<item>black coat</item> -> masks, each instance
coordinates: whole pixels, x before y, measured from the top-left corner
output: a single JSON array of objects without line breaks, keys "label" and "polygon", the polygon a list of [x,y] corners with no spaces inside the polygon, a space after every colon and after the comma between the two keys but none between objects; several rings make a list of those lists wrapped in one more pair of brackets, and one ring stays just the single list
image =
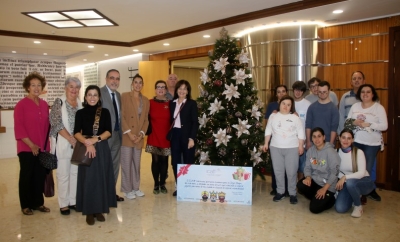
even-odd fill
[{"label": "black coat", "polygon": [[[179,113],[181,124],[181,133],[182,135],[181,140],[187,140],[190,138],[194,140],[196,143],[196,137],[198,129],[199,124],[198,121],[198,116],[197,105],[196,101],[189,99],[187,99],[180,113]],[[177,102],[171,101],[170,104],[170,121],[172,125],[172,123],[175,117],[174,116],[175,109]]]}]

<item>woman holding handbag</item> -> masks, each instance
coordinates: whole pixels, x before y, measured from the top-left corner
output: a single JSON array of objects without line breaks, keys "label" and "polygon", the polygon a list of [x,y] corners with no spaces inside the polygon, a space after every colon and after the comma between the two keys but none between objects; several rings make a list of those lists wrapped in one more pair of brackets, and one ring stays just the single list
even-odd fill
[{"label": "woman holding handbag", "polygon": [[39,98],[42,91],[46,84],[45,78],[35,71],[26,77],[23,82],[23,86],[28,95],[17,103],[14,110],[14,127],[15,137],[17,144],[17,152],[20,164],[19,185],[19,195],[21,208],[24,215],[33,215],[32,209],[42,212],[50,212],[50,209],[44,206],[44,202],[43,193],[46,174],[46,169],[40,165],[38,157],[40,151],[48,151],[48,149],[44,150],[44,146],[49,147],[47,139],[47,135],[49,127],[49,115],[47,102]]},{"label": "woman holding handbag", "polygon": [[108,139],[111,135],[112,130],[111,125],[111,117],[109,111],[101,106],[100,96],[101,94],[99,87],[94,85],[89,85],[85,91],[85,95],[84,108],[77,111],[75,119],[74,136],[78,142],[83,143],[86,147],[86,155],[93,159],[91,166],[78,166],[77,194],[76,199],[76,211],[82,212],[83,215],[86,215],[86,221],[88,225],[93,225],[95,222],[94,218],[101,222],[106,221],[102,213],[109,213],[109,207],[117,207],[115,196],[116,193],[115,188],[113,168],[111,153],[108,143],[103,141]]},{"label": "woman holding handbag", "polygon": [[79,79],[75,77],[68,77],[65,81],[65,94],[55,100],[50,113],[50,118],[51,128],[50,132],[52,153],[57,155],[58,161],[58,167],[56,172],[57,176],[58,192],[58,199],[61,215],[70,215],[70,209],[76,209],[76,194],[77,182],[78,166],[70,163],[73,149],[76,143],[76,139],[73,135],[73,131],[75,122],[75,116],[77,111],[83,107],[78,97],[81,86],[81,83]]},{"label": "woman holding handbag", "polygon": [[[175,89],[174,100],[170,104],[170,111],[171,127],[169,132],[171,147],[171,153],[172,163],[175,179],[177,182],[177,168],[178,164],[194,164],[195,146],[195,142],[199,124],[198,121],[197,102],[191,99],[191,87],[189,82],[185,80],[181,80],[176,83]],[[175,191],[172,196],[177,196],[177,191]]]}]

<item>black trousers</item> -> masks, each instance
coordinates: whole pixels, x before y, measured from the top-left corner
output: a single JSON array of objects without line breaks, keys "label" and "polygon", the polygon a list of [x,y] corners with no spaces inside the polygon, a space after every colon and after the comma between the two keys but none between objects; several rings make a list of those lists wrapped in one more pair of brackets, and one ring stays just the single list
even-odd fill
[{"label": "black trousers", "polygon": [[333,192],[327,191],[323,199],[317,199],[315,196],[318,190],[323,188],[316,183],[315,183],[313,179],[312,178],[311,185],[312,186],[306,186],[303,182],[304,178],[299,181],[298,180],[297,186],[299,193],[303,194],[304,196],[310,200],[310,204],[309,208],[311,212],[316,214],[324,211],[333,207],[335,203],[335,199],[334,194]]},{"label": "black trousers", "polygon": [[152,160],[151,169],[153,177],[155,183],[154,187],[163,186],[165,185],[165,183],[168,167],[168,156],[164,156],[155,154],[152,154]]},{"label": "black trousers", "polygon": [[21,152],[18,154],[20,165],[19,188],[19,194],[21,209],[28,208],[35,208],[44,205],[43,191],[44,193],[44,183],[46,175],[46,169],[41,166],[39,162],[38,156],[34,156],[32,152]]},{"label": "black trousers", "polygon": [[190,149],[188,149],[188,144],[189,140],[184,140],[181,136],[181,129],[179,128],[173,128],[172,131],[173,133],[172,138],[170,142],[171,146],[171,153],[172,163],[175,179],[177,182],[177,168],[178,164],[192,164],[194,163],[195,153],[195,146]]}]

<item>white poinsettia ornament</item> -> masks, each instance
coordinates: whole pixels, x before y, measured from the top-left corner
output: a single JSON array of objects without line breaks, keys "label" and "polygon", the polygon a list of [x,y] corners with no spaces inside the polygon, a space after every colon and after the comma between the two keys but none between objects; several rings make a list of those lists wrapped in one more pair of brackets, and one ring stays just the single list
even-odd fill
[{"label": "white poinsettia ornament", "polygon": [[234,72],[235,74],[236,75],[231,78],[232,79],[236,80],[236,85],[238,85],[242,84],[244,87],[245,83],[245,79],[249,77],[250,76],[244,73],[246,72],[242,69],[236,70],[235,68]]},{"label": "white poinsettia ornament", "polygon": [[217,71],[221,71],[224,75],[225,73],[225,68],[228,63],[229,65],[228,58],[229,57],[223,58],[222,57],[218,60],[214,60],[214,69]]},{"label": "white poinsettia ornament", "polygon": [[221,110],[226,108],[222,107],[221,102],[222,104],[222,101],[218,101],[218,100],[216,97],[214,103],[211,103],[209,108],[207,109],[210,110],[210,115],[214,115],[212,114],[219,112]]},{"label": "white poinsettia ornament", "polygon": [[215,136],[216,147],[217,147],[222,144],[225,144],[223,145],[227,146],[227,144],[232,137],[232,136],[226,134],[226,129],[223,130],[220,128],[217,133],[218,134],[213,134],[214,138]]},{"label": "white poinsettia ornament", "polygon": [[200,156],[200,160],[199,160],[201,165],[203,165],[206,161],[210,160],[209,157],[208,153],[210,152],[206,151],[208,152],[201,151]]},{"label": "white poinsettia ornament", "polygon": [[205,113],[203,113],[203,116],[198,118],[200,126],[199,125],[200,130],[202,127],[206,127],[206,123],[208,122],[209,118],[207,118]]},{"label": "white poinsettia ornament", "polygon": [[249,109],[250,110],[246,110],[251,113],[251,117],[253,117],[257,119],[257,122],[261,116],[261,112],[259,111],[257,110],[259,110],[259,106],[257,105],[253,105],[251,110]]},{"label": "white poinsettia ornament", "polygon": [[263,160],[262,159],[260,156],[261,156],[261,152],[257,151],[256,147],[254,147],[252,152],[250,149],[251,157],[250,161],[251,160],[253,160],[253,166],[254,166]]},{"label": "white poinsettia ornament", "polygon": [[206,67],[203,72],[201,70],[200,72],[201,76],[200,78],[204,86],[209,80],[208,74],[208,70]]},{"label": "white poinsettia ornament", "polygon": [[240,64],[247,63],[249,63],[248,53],[246,51],[245,53],[243,48],[240,54],[236,56],[236,59],[239,60]]},{"label": "white poinsettia ornament", "polygon": [[239,98],[240,94],[237,90],[238,90],[238,86],[234,86],[232,83],[229,87],[226,83],[225,85],[225,89],[226,89],[223,93],[223,95],[226,95],[226,99],[230,100],[229,101],[233,98],[231,97]]},{"label": "white poinsettia ornament", "polygon": [[239,137],[243,134],[250,134],[248,129],[252,126],[250,125],[248,125],[248,120],[241,120],[239,117],[238,120],[238,124],[233,125],[231,126],[238,130],[238,137]]}]

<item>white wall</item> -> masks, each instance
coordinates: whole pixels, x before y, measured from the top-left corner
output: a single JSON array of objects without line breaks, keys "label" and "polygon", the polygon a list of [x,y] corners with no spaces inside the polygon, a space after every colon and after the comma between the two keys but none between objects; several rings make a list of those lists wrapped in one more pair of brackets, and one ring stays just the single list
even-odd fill
[{"label": "white wall", "polygon": [[[120,72],[121,78],[120,86],[118,90],[122,93],[130,91],[131,82],[129,69],[138,69],[139,65],[139,61],[148,61],[150,56],[143,54],[136,54],[128,56],[104,61],[98,63],[99,79],[99,87],[105,85],[105,80],[106,72],[110,69],[116,69]],[[2,110],[0,116],[1,114],[1,125],[6,127],[6,133],[0,133],[0,159],[5,158],[17,157],[16,147],[16,143],[14,135],[14,129],[13,110]],[[69,68],[66,69],[66,74],[77,72],[81,71],[83,77],[83,66],[79,66],[81,67]],[[81,90],[81,101],[84,91],[85,90]],[[132,72],[132,76],[138,72],[136,71]],[[83,82],[85,80],[80,80]]]}]

